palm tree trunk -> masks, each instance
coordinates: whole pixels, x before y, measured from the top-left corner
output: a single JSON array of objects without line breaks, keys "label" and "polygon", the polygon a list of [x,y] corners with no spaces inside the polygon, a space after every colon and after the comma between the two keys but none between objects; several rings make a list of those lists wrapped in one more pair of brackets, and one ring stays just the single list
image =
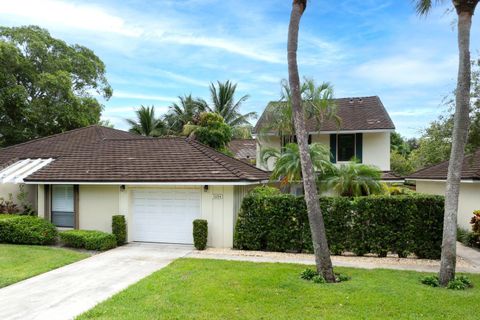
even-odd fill
[{"label": "palm tree trunk", "polygon": [[439,281],[442,286],[446,286],[450,280],[454,279],[455,275],[456,261],[456,243],[458,203],[462,166],[467,138],[469,123],[470,99],[471,74],[470,55],[470,35],[473,11],[458,11],[458,35],[459,57],[459,65],[456,95],[456,104],[454,120],[453,139],[446,186],[445,210],[440,273],[439,274]]},{"label": "palm tree trunk", "polygon": [[297,60],[298,37],[300,20],[306,7],[306,0],[294,0],[293,2],[288,33],[288,61],[289,83],[290,87],[295,130],[298,142],[304,186],[305,198],[308,214],[309,223],[311,231],[317,269],[318,273],[323,275],[327,282],[335,282],[332,264],[325,231],[324,221],[319,203],[313,167],[308,148],[308,138],[305,123],[305,117],[301,100],[300,87],[300,83]]}]

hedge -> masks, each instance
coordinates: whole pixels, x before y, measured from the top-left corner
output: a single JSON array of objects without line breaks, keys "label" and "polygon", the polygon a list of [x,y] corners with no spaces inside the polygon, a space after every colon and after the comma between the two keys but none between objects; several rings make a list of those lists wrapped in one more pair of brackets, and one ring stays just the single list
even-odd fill
[{"label": "hedge", "polygon": [[70,230],[68,231],[64,231],[59,234],[61,240],[65,246],[76,248],[83,248],[89,250],[105,251],[117,247],[117,241],[116,237],[112,234],[107,233],[99,231],[85,230]]},{"label": "hedge", "polygon": [[205,250],[207,245],[208,229],[208,224],[207,220],[199,219],[197,219],[193,221],[193,231],[194,247],[198,250]]},{"label": "hedge", "polygon": [[0,242],[5,243],[21,244],[40,245],[54,244],[57,236],[57,231],[54,225],[48,221],[40,218],[31,216],[7,215],[2,214],[0,217]]},{"label": "hedge", "polygon": [[[325,221],[326,231],[330,249],[333,254],[340,254],[344,252],[352,252],[358,255],[373,253],[384,257],[389,251],[403,257],[410,253],[415,253],[418,257],[436,259],[440,257],[443,225],[444,198],[440,196],[420,195],[403,195],[399,196],[376,196],[352,198],[336,197],[319,198]],[[236,225],[234,237],[234,247],[238,249],[253,250],[313,252],[311,235],[304,198],[291,195],[263,195],[253,194],[244,198]]]},{"label": "hedge", "polygon": [[118,245],[120,246],[126,243],[127,239],[127,229],[126,220],[124,215],[115,215],[113,216],[112,217],[112,233],[115,237]]}]

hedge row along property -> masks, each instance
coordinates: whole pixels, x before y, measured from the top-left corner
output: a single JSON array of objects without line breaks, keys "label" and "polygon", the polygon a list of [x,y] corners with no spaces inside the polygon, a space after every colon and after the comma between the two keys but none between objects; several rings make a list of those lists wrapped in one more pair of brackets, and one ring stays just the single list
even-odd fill
[{"label": "hedge row along property", "polygon": [[[418,258],[440,259],[443,224],[444,199],[440,196],[419,195],[417,196],[378,196],[351,198],[333,197],[320,198],[320,202],[325,221],[330,250],[335,254],[350,252],[360,255],[372,253],[384,256],[389,252],[398,254],[401,258],[413,252]],[[303,198],[290,195],[265,195],[253,194],[246,197],[243,201],[236,226],[234,238],[234,247],[238,249],[254,250],[309,252],[313,251],[306,207]]]}]

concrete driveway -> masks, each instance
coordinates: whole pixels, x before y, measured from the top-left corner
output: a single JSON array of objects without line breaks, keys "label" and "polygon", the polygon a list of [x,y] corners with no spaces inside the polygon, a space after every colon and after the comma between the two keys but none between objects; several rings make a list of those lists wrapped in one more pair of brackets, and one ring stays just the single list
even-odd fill
[{"label": "concrete driveway", "polygon": [[177,258],[185,256],[192,250],[192,246],[171,245],[138,243],[132,243],[60,268],[0,289],[0,319],[4,320],[11,319],[46,319],[50,320],[71,319],[143,278],[164,267]]}]

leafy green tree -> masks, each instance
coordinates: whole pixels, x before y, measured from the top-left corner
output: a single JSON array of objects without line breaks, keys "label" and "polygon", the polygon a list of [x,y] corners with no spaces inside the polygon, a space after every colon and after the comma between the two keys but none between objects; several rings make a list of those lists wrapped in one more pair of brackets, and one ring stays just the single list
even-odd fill
[{"label": "leafy green tree", "polygon": [[339,195],[348,197],[365,196],[375,194],[381,194],[385,192],[382,183],[380,182],[381,176],[381,171],[377,168],[373,166],[359,163],[353,161],[346,164],[342,164],[338,167],[336,167],[330,175],[324,178],[323,184],[321,184],[321,188],[328,190],[332,190]]},{"label": "leafy green tree", "polygon": [[391,170],[396,174],[403,177],[408,175],[414,172],[415,170],[414,164],[411,160],[409,156],[401,153],[395,150],[394,149],[391,153],[390,161],[391,165]]},{"label": "leafy green tree", "polygon": [[211,106],[209,108],[204,100],[203,105],[211,111],[219,114],[229,126],[233,127],[245,125],[250,125],[249,120],[257,117],[256,112],[250,112],[243,115],[240,111],[242,104],[250,97],[247,95],[242,96],[239,100],[235,100],[235,96],[237,85],[229,81],[223,82],[217,81],[217,85],[210,83]]},{"label": "leafy green tree", "polygon": [[178,103],[173,103],[169,108],[169,110],[164,119],[167,124],[170,134],[181,134],[185,125],[189,124],[198,124],[200,113],[210,110],[203,100],[197,98],[193,98],[191,94],[190,95],[180,96],[178,97],[179,101]]},{"label": "leafy green tree", "polygon": [[[455,92],[455,112],[453,120],[452,143],[452,147],[449,159],[449,164],[446,184],[445,209],[441,261],[439,276],[439,281],[442,286],[447,286],[449,282],[455,278],[456,260],[456,250],[457,216],[462,167],[468,135],[471,96],[471,72],[470,43],[472,20],[475,10],[479,0],[452,0],[452,4],[458,16],[457,25],[457,38],[459,53],[459,65],[457,77],[457,86]],[[415,0],[417,11],[420,15],[425,15],[430,12],[434,3],[440,3],[444,0]]]},{"label": "leafy green tree", "polygon": [[216,113],[211,113],[205,112],[200,114],[200,117],[198,126],[190,127],[185,128],[191,132],[184,132],[193,136],[196,140],[217,150],[228,154],[227,145],[231,141],[232,137],[232,131],[230,126],[226,124],[224,120],[220,115]]},{"label": "leafy green tree", "polygon": [[136,119],[126,119],[127,123],[131,126],[129,132],[135,133],[140,135],[147,136],[156,137],[164,135],[166,131],[165,125],[161,119],[156,117],[155,114],[154,106],[146,107],[142,105],[140,108],[135,111],[136,115]]},{"label": "leafy green tree", "polygon": [[112,96],[112,90],[105,76],[106,71],[104,63],[96,56],[92,50],[80,45],[68,45],[63,41],[51,37],[48,31],[35,26],[9,28],[0,26],[0,146],[6,146],[26,141],[32,139],[98,123],[103,107],[91,93],[95,92],[107,100]]},{"label": "leafy green tree", "polygon": [[252,126],[250,125],[242,125],[244,126],[240,126],[232,127],[232,138],[235,139],[252,139]]},{"label": "leafy green tree", "polygon": [[396,152],[404,156],[408,155],[411,151],[410,146],[406,139],[401,136],[400,133],[396,132],[392,132],[390,137],[391,143],[391,150]]},{"label": "leafy green tree", "polygon": [[[273,159],[275,161],[275,165],[270,177],[273,180],[280,180],[283,185],[301,182],[302,180],[302,175],[299,150],[298,144],[292,143],[288,143],[281,151],[275,148],[264,148],[260,157],[264,164]],[[315,171],[318,175],[322,176],[331,172],[334,170],[333,165],[330,161],[330,151],[325,145],[318,143],[309,145],[309,152]]]}]

